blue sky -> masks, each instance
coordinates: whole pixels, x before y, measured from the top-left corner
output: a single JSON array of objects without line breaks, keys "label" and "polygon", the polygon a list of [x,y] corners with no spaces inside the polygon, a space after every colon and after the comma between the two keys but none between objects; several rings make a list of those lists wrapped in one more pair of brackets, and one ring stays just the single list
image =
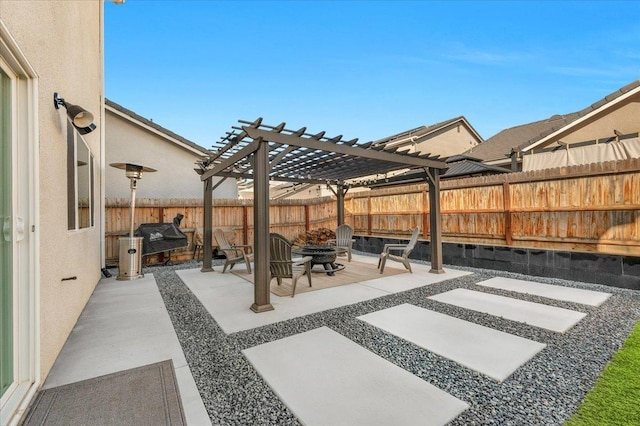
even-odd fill
[{"label": "blue sky", "polygon": [[252,120],[261,115],[269,125],[285,121],[290,129],[306,126],[310,132],[327,131],[327,136],[343,134],[346,139],[375,140],[416,127],[464,115],[485,140],[505,128],[581,109],[640,77],[640,2],[494,2],[280,1],[165,1],[127,0],[123,6],[105,2],[105,91],[109,99],[207,148],[241,119]]}]

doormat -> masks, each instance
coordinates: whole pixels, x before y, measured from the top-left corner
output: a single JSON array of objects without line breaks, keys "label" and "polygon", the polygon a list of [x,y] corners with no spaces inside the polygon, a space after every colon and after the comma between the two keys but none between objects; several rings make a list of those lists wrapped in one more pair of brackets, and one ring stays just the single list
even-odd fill
[{"label": "doormat", "polygon": [[183,409],[172,361],[168,360],[156,363],[78,382],[39,391],[29,409],[22,424],[27,426],[38,425],[54,426],[83,425],[99,426],[142,425],[186,425]]},{"label": "doormat", "polygon": [[[347,262],[338,258],[338,262],[345,264],[345,268],[336,272],[332,277],[323,272],[312,272],[312,285],[310,288],[306,275],[298,278],[296,289],[297,294],[350,284],[381,278],[408,272],[406,269],[398,269],[386,266],[383,274],[381,274],[375,265],[356,261]],[[278,285],[276,280],[272,279],[270,286],[271,293],[281,297],[287,296],[291,296],[293,289],[291,279],[283,279],[281,285]],[[248,274],[245,269],[231,272],[248,281],[254,283],[254,273]],[[313,271],[322,271],[318,264]]]}]

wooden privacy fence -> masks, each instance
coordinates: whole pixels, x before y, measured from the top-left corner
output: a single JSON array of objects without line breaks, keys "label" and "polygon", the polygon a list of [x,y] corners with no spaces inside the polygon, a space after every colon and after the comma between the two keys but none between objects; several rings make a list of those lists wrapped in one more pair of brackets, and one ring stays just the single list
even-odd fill
[{"label": "wooden privacy fence", "polygon": [[[640,158],[621,161],[528,172],[441,181],[441,218],[443,241],[508,246],[640,256]],[[345,221],[353,226],[357,235],[390,236],[408,236],[413,228],[420,226],[424,240],[429,238],[429,197],[427,184],[422,184],[359,192],[353,190],[348,193],[345,202]],[[321,227],[335,228],[337,214],[335,198],[327,197],[307,200],[272,200],[270,208],[270,230],[292,238],[304,231]],[[194,231],[202,228],[203,212],[202,199],[153,200],[140,198],[136,204],[135,223],[171,222],[178,212],[184,215],[181,227],[192,243]],[[214,227],[230,227],[236,231],[236,241],[249,245],[253,240],[253,213],[252,200],[214,200]],[[129,199],[106,199],[106,248],[107,264],[118,263],[118,237],[129,231]],[[183,259],[191,257],[191,245],[187,249],[175,252],[172,258]],[[163,260],[163,256],[156,256],[155,260]]]},{"label": "wooden privacy fence", "polygon": [[[335,228],[337,214],[335,201],[330,197],[308,200],[272,200],[270,208],[270,232],[277,232],[291,239],[308,230],[322,227]],[[203,199],[136,199],[134,223],[136,227],[143,223],[170,223],[178,213],[184,215],[179,228],[188,236],[189,246],[184,249],[176,250],[171,254],[173,260],[187,259],[193,256],[193,243],[196,230],[202,231],[203,217]],[[235,229],[237,244],[252,244],[254,232],[252,200],[216,199],[213,205],[213,226]],[[129,199],[106,199],[106,228],[105,239],[107,264],[118,264],[118,238],[128,233],[130,225]],[[151,263],[167,260],[165,254],[148,256],[147,261]]]},{"label": "wooden privacy fence", "polygon": [[[640,158],[620,161],[526,172],[441,181],[441,214],[443,241],[574,251],[640,256]],[[390,235],[407,234],[416,226],[420,226],[423,238],[429,238],[429,197],[426,183],[353,194],[345,202],[349,220],[357,234],[374,235]]]}]

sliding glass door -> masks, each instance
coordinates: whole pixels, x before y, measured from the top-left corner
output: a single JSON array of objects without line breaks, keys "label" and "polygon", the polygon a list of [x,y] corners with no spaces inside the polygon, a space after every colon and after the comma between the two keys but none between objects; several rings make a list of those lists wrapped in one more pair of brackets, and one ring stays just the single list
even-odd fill
[{"label": "sliding glass door", "polygon": [[0,215],[3,231],[0,241],[0,397],[5,393],[14,381],[13,370],[14,359],[13,354],[14,349],[13,320],[14,309],[13,284],[13,264],[12,221],[13,215],[12,208],[13,202],[12,165],[11,106],[11,80],[0,68],[0,203]]},{"label": "sliding glass door", "polygon": [[36,305],[37,284],[34,267],[37,257],[32,229],[36,214],[37,187],[35,177],[37,162],[36,105],[37,83],[34,72],[21,57],[13,54],[20,51],[12,45],[13,41],[0,19],[0,223],[2,230],[0,237],[0,425],[6,425],[17,419],[13,416],[24,409],[37,388],[37,319]]}]

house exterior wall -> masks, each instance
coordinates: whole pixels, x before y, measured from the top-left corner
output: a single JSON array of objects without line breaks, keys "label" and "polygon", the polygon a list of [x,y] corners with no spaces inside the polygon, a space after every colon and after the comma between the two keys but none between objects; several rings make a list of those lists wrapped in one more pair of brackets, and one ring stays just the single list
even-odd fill
[{"label": "house exterior wall", "polygon": [[474,134],[464,125],[460,123],[455,123],[457,124],[430,135],[428,139],[418,142],[415,147],[415,151],[423,153],[429,153],[443,157],[448,157],[453,155],[460,154],[479,144],[479,142]]},{"label": "house exterior wall", "polygon": [[595,117],[569,133],[562,137],[558,138],[564,142],[571,143],[586,141],[597,139],[606,138],[614,136],[614,129],[624,134],[627,134],[640,132],[640,93],[630,102],[625,104],[619,108],[612,111],[608,111],[603,114]]},{"label": "house exterior wall", "polygon": [[[327,197],[333,196],[333,193],[324,185],[313,185],[302,191],[284,198],[288,199],[311,199]],[[282,192],[281,191],[276,194],[281,196]]]},{"label": "house exterior wall", "polygon": [[[102,164],[101,112],[103,95],[102,1],[67,2],[19,1],[0,0],[0,18],[37,74],[37,123],[32,127],[38,135],[39,150],[34,155],[39,157],[39,218],[33,231],[39,238],[38,252],[40,261],[36,271],[39,277],[39,315],[40,332],[36,337],[39,341],[39,380],[44,380],[100,278],[101,270],[101,225],[103,218],[99,206],[100,194],[100,171]],[[58,92],[68,101],[81,106],[93,113],[97,130],[84,137],[95,159],[95,195],[96,199],[95,226],[77,231],[67,231],[67,205],[66,112],[63,108],[56,110],[53,105],[53,92]]]},{"label": "house exterior wall", "polygon": [[[270,186],[270,196],[271,200],[278,199],[312,199],[325,197],[334,195],[333,192],[324,185],[317,184],[311,185],[304,185],[302,189],[298,192],[296,192],[290,187],[283,188],[281,183],[277,183]],[[253,191],[253,186],[239,191],[240,199],[253,199],[254,194]]]},{"label": "house exterior wall", "polygon": [[[123,171],[109,166],[112,163],[136,163],[156,169],[154,173],[144,173],[138,185],[137,196],[145,198],[163,199],[182,198],[203,198],[203,184],[194,169],[196,160],[201,156],[181,148],[159,135],[143,128],[123,117],[107,110],[105,127],[106,135],[106,198],[130,198],[130,184]],[[238,198],[237,183],[232,179],[228,179],[213,192],[214,198]],[[213,178],[214,186],[221,178]]]},{"label": "house exterior wall", "polygon": [[522,158],[522,167],[524,171],[539,170],[550,168],[577,165],[632,158],[636,155],[636,141],[625,139],[620,144],[629,146],[623,147],[618,144],[604,144],[573,147],[569,144],[611,138],[615,136],[614,130],[626,135],[640,132],[640,93],[613,108],[607,108],[585,121],[574,126],[569,125],[549,142],[540,148],[548,148],[557,146],[557,140],[570,145],[568,150],[562,149],[545,152],[537,152],[535,148],[533,154],[526,153]]}]

